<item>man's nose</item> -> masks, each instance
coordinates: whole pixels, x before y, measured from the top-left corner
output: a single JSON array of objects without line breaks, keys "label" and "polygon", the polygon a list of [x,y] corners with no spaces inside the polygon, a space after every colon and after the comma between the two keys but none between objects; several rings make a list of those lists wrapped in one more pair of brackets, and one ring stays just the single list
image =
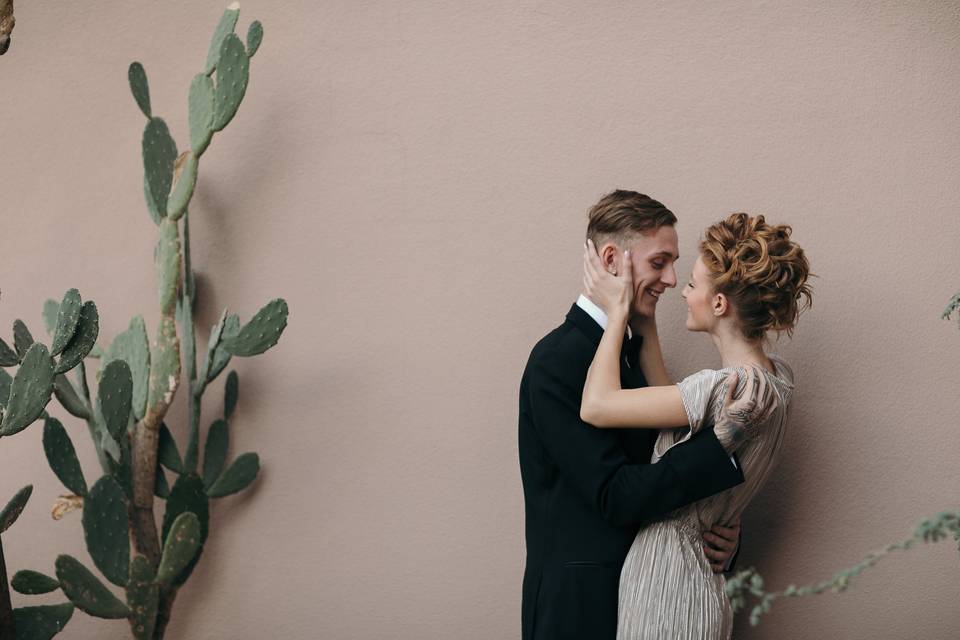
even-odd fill
[{"label": "man's nose", "polygon": [[665,269],[662,275],[661,280],[665,286],[673,288],[677,286],[677,278],[676,273],[674,268],[671,264],[667,269]]}]

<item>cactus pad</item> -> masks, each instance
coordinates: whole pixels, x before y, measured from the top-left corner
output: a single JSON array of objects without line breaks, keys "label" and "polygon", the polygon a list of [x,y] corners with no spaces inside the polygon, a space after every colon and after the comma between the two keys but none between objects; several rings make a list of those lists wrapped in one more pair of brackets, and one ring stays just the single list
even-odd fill
[{"label": "cactus pad", "polygon": [[265,305],[247,324],[242,327],[236,335],[224,338],[221,343],[225,351],[237,356],[250,356],[262,353],[277,343],[287,323],[288,310],[287,303],[281,298],[277,298]]},{"label": "cactus pad", "polygon": [[53,390],[54,366],[46,347],[41,343],[34,343],[28,350],[11,384],[10,394],[0,428],[0,435],[5,436],[12,435],[24,429],[40,416],[49,400]]},{"label": "cactus pad", "polygon": [[198,167],[197,157],[190,151],[186,151],[181,170],[174,182],[173,191],[169,197],[167,208],[167,216],[172,220],[178,220],[185,212],[193,194],[197,179]]},{"label": "cactus pad", "polygon": [[14,341],[14,345],[17,355],[22,359],[31,345],[35,342],[28,328],[22,320],[16,319],[13,325]]},{"label": "cactus pad", "polygon": [[54,387],[53,391],[55,396],[61,404],[71,415],[85,420],[91,417],[89,412],[85,403],[77,394],[73,386],[64,374],[56,374],[54,381]]},{"label": "cactus pad", "polygon": [[76,330],[70,342],[61,354],[55,369],[56,373],[63,373],[73,368],[83,360],[95,345],[99,330],[99,318],[96,306],[93,301],[88,300],[82,305]]},{"label": "cactus pad", "polygon": [[184,473],[183,464],[174,439],[165,423],[162,423],[159,430],[158,463],[178,474]]},{"label": "cactus pad", "polygon": [[164,216],[161,212],[156,202],[153,198],[150,188],[150,184],[146,173],[144,176],[144,195],[149,215],[155,224],[159,225]]},{"label": "cactus pad", "polygon": [[239,9],[237,5],[232,5],[225,10],[216,27],[208,52],[205,68],[205,74],[209,76],[217,68],[222,44],[227,35],[233,33],[239,16]]},{"label": "cactus pad", "polygon": [[0,369],[0,407],[5,407],[9,398],[10,389],[12,385],[13,378],[4,369]]},{"label": "cactus pad", "polygon": [[166,124],[161,118],[153,117],[148,122],[145,128],[142,139],[142,155],[146,178],[153,204],[161,215],[165,215],[167,207],[167,202],[172,182],[174,164],[178,154],[176,145],[170,134]]},{"label": "cactus pad", "polygon": [[213,131],[220,131],[230,122],[236,113],[245,94],[249,78],[249,60],[243,44],[234,33],[230,33],[224,38],[220,52],[220,58],[217,68],[217,80],[215,90]]},{"label": "cactus pad", "polygon": [[49,640],[63,629],[71,618],[74,611],[74,605],[70,603],[24,607],[14,609],[13,613],[14,625],[16,629],[16,640]]},{"label": "cactus pad", "polygon": [[131,626],[134,637],[138,640],[152,640],[157,613],[159,594],[159,588],[154,580],[155,576],[148,560],[143,555],[136,555],[133,559],[130,566],[130,575],[126,591],[127,602],[132,611]]},{"label": "cactus pad", "polygon": [[[201,371],[201,382],[205,381],[208,382],[217,377],[212,372],[216,364],[220,340],[228,320],[227,309],[224,308],[217,323],[211,329],[209,336],[204,362]],[[224,354],[228,362],[229,354]],[[239,326],[239,319],[237,319],[237,326]],[[222,364],[225,366],[226,362]]]},{"label": "cactus pad", "polygon": [[158,464],[156,468],[154,487],[154,494],[155,496],[165,500],[169,498],[170,494],[170,488],[162,466]]},{"label": "cactus pad", "polygon": [[253,57],[257,51],[262,41],[263,35],[263,29],[262,24],[258,21],[254,21],[249,26],[247,34],[247,53],[248,57]]},{"label": "cactus pad", "polygon": [[43,446],[46,457],[51,468],[66,488],[76,495],[87,496],[88,488],[73,444],[63,425],[56,419],[51,417],[45,420],[43,435]]},{"label": "cactus pad", "polygon": [[[201,546],[205,541],[208,534],[209,520],[209,502],[204,490],[203,482],[200,477],[194,474],[180,475],[172,488],[166,504],[166,509],[163,520],[161,542],[165,543],[174,522],[181,514],[188,512],[195,514],[199,520]],[[173,582],[178,585],[186,581],[200,557],[199,551],[192,561]]]},{"label": "cactus pad", "polygon": [[97,398],[106,428],[112,437],[116,440],[120,440],[126,429],[130,420],[133,384],[132,375],[129,367],[124,360],[117,359],[109,362],[101,372]]},{"label": "cactus pad", "polygon": [[259,456],[255,453],[245,453],[238,457],[234,462],[210,488],[206,494],[212,498],[219,498],[239,492],[251,484],[257,477],[259,470]]},{"label": "cactus pad", "polygon": [[239,385],[237,372],[233,370],[227,375],[225,386],[224,411],[224,419],[229,419],[235,409],[238,399]]},{"label": "cactus pad", "polygon": [[213,132],[214,102],[214,84],[210,77],[202,73],[195,76],[190,87],[188,100],[189,114],[189,123],[192,152],[198,159],[207,148],[212,138]]},{"label": "cactus pad", "polygon": [[71,556],[65,554],[58,556],[55,564],[56,574],[62,589],[72,603],[78,608],[90,615],[103,618],[116,619],[128,617],[131,613],[128,607],[113,594],[102,582],[80,562]]},{"label": "cactus pad", "polygon": [[148,119],[152,118],[149,88],[146,73],[141,63],[137,62],[133,62],[129,67],[128,72],[128,78],[131,91],[137,103],[141,110]]},{"label": "cactus pad", "polygon": [[32,485],[27,485],[20,490],[13,496],[0,513],[0,534],[6,531],[19,517],[26,505],[31,495],[33,489]]},{"label": "cactus pad", "polygon": [[209,489],[221,475],[226,458],[229,442],[228,423],[224,420],[216,420],[209,428],[206,444],[204,449],[203,478],[205,488]]},{"label": "cactus pad", "polygon": [[19,357],[15,351],[9,347],[7,343],[0,338],[0,366],[6,367],[9,366],[15,366],[19,361]]},{"label": "cactus pad", "polygon": [[74,334],[79,319],[82,302],[79,291],[74,288],[67,291],[58,307],[57,321],[50,350],[52,356],[58,355],[64,350]]},{"label": "cactus pad", "polygon": [[177,223],[169,218],[165,218],[160,225],[160,232],[156,248],[156,266],[158,282],[159,301],[162,313],[172,315],[175,310],[180,281],[180,271],[181,247]]},{"label": "cactus pad", "polygon": [[193,512],[184,512],[175,519],[165,539],[162,555],[156,577],[157,582],[163,584],[169,584],[174,581],[195,558],[202,544],[199,519]]},{"label": "cactus pad", "polygon": [[107,430],[101,425],[99,433],[100,434],[99,445],[101,450],[108,453],[113,462],[119,464],[121,460],[122,453],[118,442],[112,438]]},{"label": "cactus pad", "polygon": [[144,321],[142,316],[138,315],[131,319],[127,330],[117,335],[109,347],[101,366],[106,366],[110,361],[118,359],[124,360],[129,366],[133,381],[132,396],[132,409],[134,416],[137,420],[141,419],[145,412],[149,377],[150,357],[149,342]]},{"label": "cactus pad", "polygon": [[19,593],[27,595],[35,595],[49,593],[58,589],[60,585],[56,579],[39,572],[30,570],[20,570],[12,577],[11,586]]},{"label": "cactus pad", "polygon": [[125,586],[129,577],[129,567],[130,545],[127,524],[127,506],[123,490],[111,476],[102,476],[90,490],[84,501],[82,520],[87,549],[96,566],[108,580],[121,587]]},{"label": "cactus pad", "polygon": [[[118,457],[111,462],[110,474],[119,485],[123,489],[128,500],[132,500],[133,484],[132,459],[130,445],[131,437],[123,437],[118,443],[114,443],[118,451]],[[104,430],[105,438],[113,443],[112,439]]]},{"label": "cactus pad", "polygon": [[55,300],[51,299],[47,299],[44,304],[42,315],[45,328],[48,334],[52,336],[56,329],[57,319],[59,308],[59,303]]}]

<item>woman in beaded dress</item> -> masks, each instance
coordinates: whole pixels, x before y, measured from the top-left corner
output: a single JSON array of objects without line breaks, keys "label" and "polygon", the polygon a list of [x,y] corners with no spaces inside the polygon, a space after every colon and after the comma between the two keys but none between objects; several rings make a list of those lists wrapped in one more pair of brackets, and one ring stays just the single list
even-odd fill
[{"label": "woman in beaded dress", "polygon": [[627,252],[617,264],[603,265],[589,240],[585,252],[585,282],[588,296],[608,314],[608,324],[590,370],[582,398],[581,419],[598,428],[660,428],[651,462],[656,462],[671,447],[712,426],[725,401],[733,397],[738,377],[749,367],[758,373],[759,385],[738,392],[753,393],[755,402],[764,408],[761,418],[753,423],[736,446],[737,460],[746,478],[743,484],[675,511],[639,530],[620,574],[617,640],[659,639],[730,639],[733,618],[722,576],[714,572],[703,550],[703,534],[715,523],[733,523],[769,477],[782,443],[794,387],[793,372],[784,360],[763,350],[768,331],[791,331],[802,306],[809,306],[812,294],[806,282],[810,269],[802,249],[790,239],[791,227],[766,223],[763,217],[736,213],[708,228],[689,282],[681,293],[688,307],[687,330],[708,333],[719,351],[722,369],[704,369],[671,386],[663,364],[654,318],[633,318],[629,329],[643,337],[639,362],[651,387],[627,390],[620,388],[620,352],[633,297],[647,290],[644,282],[633,283],[631,258]]}]

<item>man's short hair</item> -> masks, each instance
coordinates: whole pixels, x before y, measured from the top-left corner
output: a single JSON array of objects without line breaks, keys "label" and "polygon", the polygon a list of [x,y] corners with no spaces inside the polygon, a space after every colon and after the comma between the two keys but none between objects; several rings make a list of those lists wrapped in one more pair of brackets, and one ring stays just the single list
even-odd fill
[{"label": "man's short hair", "polygon": [[621,246],[633,233],[642,234],[655,230],[661,226],[677,224],[677,217],[660,202],[638,192],[626,190],[616,190],[604,196],[589,210],[588,217],[587,237],[599,248],[604,241],[613,241]]}]

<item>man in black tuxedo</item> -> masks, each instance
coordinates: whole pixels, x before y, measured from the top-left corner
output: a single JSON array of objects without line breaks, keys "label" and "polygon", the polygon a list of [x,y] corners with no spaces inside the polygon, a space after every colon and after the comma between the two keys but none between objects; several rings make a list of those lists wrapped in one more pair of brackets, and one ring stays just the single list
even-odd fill
[{"label": "man in black tuxedo", "polygon": [[[743,427],[743,417],[724,412],[715,429],[706,429],[669,451],[657,464],[649,464],[657,432],[649,429],[597,429],[580,420],[580,402],[586,375],[606,325],[606,314],[582,294],[562,325],[540,340],[533,349],[521,380],[519,406],[519,457],[524,491],[527,556],[522,589],[522,640],[615,640],[619,578],[622,565],[635,536],[645,521],[744,482],[731,453]],[[652,318],[659,295],[677,283],[673,265],[677,258],[676,217],[658,201],[632,191],[614,191],[590,210],[588,232],[608,269],[615,272],[625,248],[630,250],[636,280],[648,288],[635,294],[634,318]],[[635,357],[639,353],[638,336],[625,341],[621,373],[623,389],[648,386]],[[719,529],[727,537],[711,538],[718,547],[705,549],[716,571],[723,570],[736,548],[738,531]]]}]

